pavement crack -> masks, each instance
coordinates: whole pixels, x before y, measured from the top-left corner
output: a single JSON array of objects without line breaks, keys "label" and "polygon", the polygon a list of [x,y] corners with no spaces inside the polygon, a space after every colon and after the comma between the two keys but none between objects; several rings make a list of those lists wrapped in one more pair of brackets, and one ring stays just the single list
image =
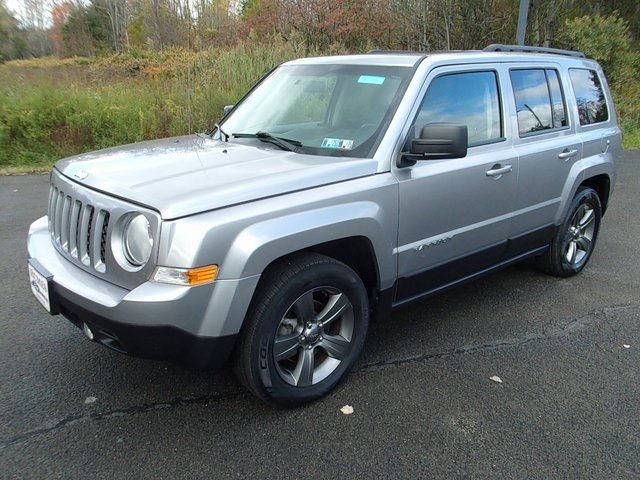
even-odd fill
[{"label": "pavement crack", "polygon": [[523,336],[509,339],[502,339],[481,344],[465,345],[452,349],[440,352],[428,353],[413,356],[383,360],[362,365],[354,369],[353,373],[363,373],[406,364],[419,363],[437,359],[451,357],[463,354],[507,348],[524,345],[532,342],[565,337],[582,330],[589,326],[600,322],[620,311],[640,308],[640,304],[621,304],[601,308],[590,312],[585,315],[573,319],[568,322],[545,329],[539,333],[529,333]]},{"label": "pavement crack", "polygon": [[[530,333],[520,337],[508,339],[502,339],[477,345],[465,345],[446,351],[422,354],[413,356],[368,363],[353,369],[354,373],[366,373],[386,368],[408,364],[426,362],[432,360],[483,351],[487,351],[523,345],[529,343],[548,339],[565,337],[602,321],[621,311],[640,308],[640,304],[624,304],[601,308],[562,324],[551,327],[539,333]],[[184,406],[198,405],[227,400],[241,396],[244,392],[237,390],[210,395],[176,398],[169,401],[157,402],[131,406],[122,409],[103,412],[81,414],[68,416],[51,424],[0,440],[0,450],[12,445],[19,444],[35,437],[67,427],[91,421],[98,421],[141,414],[159,410],[176,408]]]},{"label": "pavement crack", "polygon": [[140,405],[134,405],[123,409],[77,415],[72,415],[59,420],[49,425],[32,430],[7,438],[0,440],[0,450],[12,445],[21,443],[37,436],[58,430],[67,427],[91,421],[99,421],[108,419],[140,414],[158,410],[174,408],[182,406],[197,405],[210,403],[237,397],[243,393],[239,391],[231,391],[217,394],[193,397],[177,398],[169,401],[149,403]]}]

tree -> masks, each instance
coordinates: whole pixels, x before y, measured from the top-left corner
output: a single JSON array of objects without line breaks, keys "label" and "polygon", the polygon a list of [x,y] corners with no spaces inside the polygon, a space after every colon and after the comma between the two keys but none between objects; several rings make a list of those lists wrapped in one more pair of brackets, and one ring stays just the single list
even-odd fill
[{"label": "tree", "polygon": [[51,38],[56,55],[60,56],[64,56],[66,53],[63,35],[63,29],[70,16],[74,9],[74,5],[70,0],[66,0],[61,3],[54,5],[51,10]]}]

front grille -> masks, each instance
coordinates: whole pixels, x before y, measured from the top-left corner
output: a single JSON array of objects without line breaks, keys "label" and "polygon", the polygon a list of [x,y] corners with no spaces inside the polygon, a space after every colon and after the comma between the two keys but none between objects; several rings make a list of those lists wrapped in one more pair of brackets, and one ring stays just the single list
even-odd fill
[{"label": "front grille", "polygon": [[[54,169],[51,176],[48,210],[49,228],[52,242],[57,252],[81,269],[107,281],[114,285],[131,290],[146,282],[155,268],[155,261],[150,261],[140,268],[133,268],[126,262],[121,246],[122,229],[128,217],[141,212],[149,220],[154,237],[159,239],[160,219],[158,212],[106,194],[75,182]],[[158,253],[155,246],[152,255]],[[113,245],[119,247],[114,252]]]},{"label": "front grille", "polygon": [[67,193],[55,185],[51,185],[49,197],[48,217],[49,221],[49,229],[53,240],[59,248],[66,252],[74,259],[100,272],[106,272],[106,250],[109,219],[109,212],[72,197],[72,192]]}]

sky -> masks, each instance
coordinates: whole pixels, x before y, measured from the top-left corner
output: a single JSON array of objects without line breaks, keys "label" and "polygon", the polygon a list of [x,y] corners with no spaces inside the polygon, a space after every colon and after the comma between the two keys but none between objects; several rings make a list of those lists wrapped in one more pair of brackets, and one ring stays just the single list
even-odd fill
[{"label": "sky", "polygon": [[5,0],[5,3],[8,7],[11,10],[15,13],[19,13],[21,10],[22,2],[23,4],[22,0]]},{"label": "sky", "polygon": [[[14,14],[18,20],[23,20],[23,16],[24,0],[5,0],[5,4]],[[45,16],[44,20],[46,24],[50,21],[49,10],[50,7],[53,2],[49,0],[44,0],[45,8]]]}]

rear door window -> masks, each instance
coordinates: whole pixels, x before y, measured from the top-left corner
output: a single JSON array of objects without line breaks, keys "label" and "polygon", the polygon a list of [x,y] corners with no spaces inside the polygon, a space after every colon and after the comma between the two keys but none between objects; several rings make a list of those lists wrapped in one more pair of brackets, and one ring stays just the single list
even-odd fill
[{"label": "rear door window", "polygon": [[607,121],[609,116],[608,109],[602,86],[597,72],[593,70],[583,69],[570,69],[569,72],[577,103],[580,125],[587,125]]},{"label": "rear door window", "polygon": [[515,99],[519,131],[520,136],[524,136],[537,133],[542,133],[549,130],[563,128],[568,126],[566,110],[563,94],[558,73],[553,69],[538,68],[540,69],[517,69],[510,72],[511,80]]}]

